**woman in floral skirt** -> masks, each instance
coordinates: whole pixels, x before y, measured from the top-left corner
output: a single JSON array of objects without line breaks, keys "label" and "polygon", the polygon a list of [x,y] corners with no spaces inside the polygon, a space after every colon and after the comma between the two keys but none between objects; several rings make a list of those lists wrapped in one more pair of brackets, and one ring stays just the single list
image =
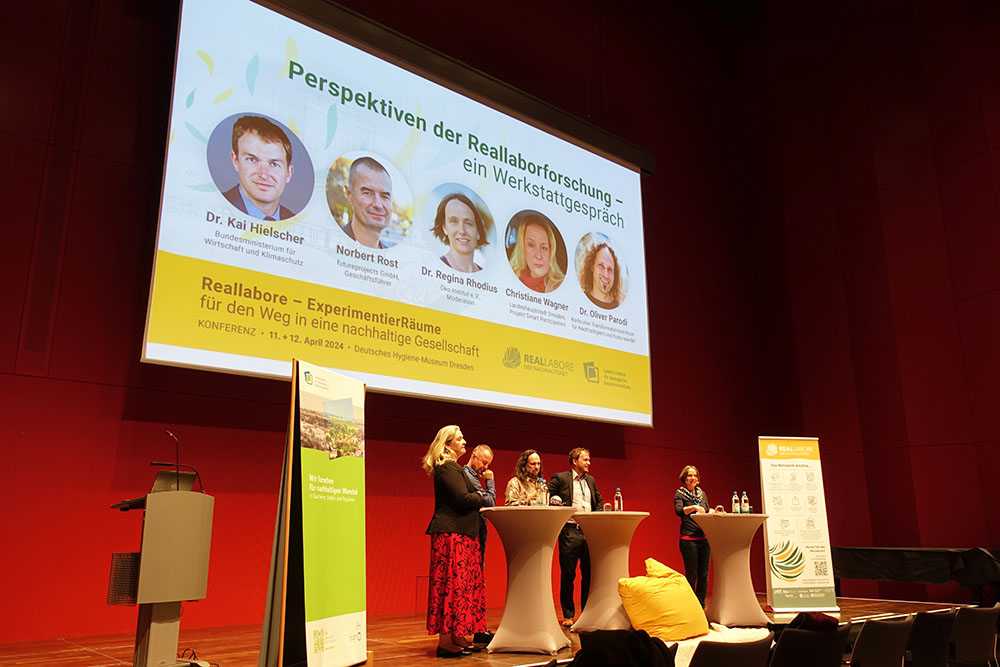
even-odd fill
[{"label": "woman in floral skirt", "polygon": [[474,488],[457,461],[465,452],[465,440],[459,426],[450,425],[440,429],[422,461],[423,469],[433,478],[435,499],[434,514],[426,531],[431,537],[431,550],[427,626],[429,634],[439,634],[437,657],[461,657],[475,650],[467,636],[486,630],[484,582],[479,543],[479,510],[482,505],[482,495]]}]

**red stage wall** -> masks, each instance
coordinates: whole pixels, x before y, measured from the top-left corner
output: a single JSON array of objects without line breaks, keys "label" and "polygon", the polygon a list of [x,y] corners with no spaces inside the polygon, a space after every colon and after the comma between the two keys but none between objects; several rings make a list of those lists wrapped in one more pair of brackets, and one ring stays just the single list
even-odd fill
[{"label": "red stage wall", "polygon": [[[804,432],[821,438],[835,544],[890,546],[996,546],[1000,541],[1000,512],[992,501],[1000,462],[1000,258],[1000,9],[991,2],[920,2],[872,1],[824,4],[774,0],[739,30],[750,190],[758,197],[762,240],[785,253],[784,263],[773,267],[787,294],[787,315],[778,323],[796,369]],[[881,583],[877,592],[888,598],[966,599],[966,594],[951,587]]]},{"label": "red stage wall", "polygon": [[[829,17],[796,15],[795,3],[774,1],[746,25],[736,28],[695,0],[668,3],[657,11],[599,0],[512,3],[507,10],[455,2],[421,3],[348,2],[372,18],[655,152],[657,173],[643,178],[656,428],[638,429],[368,394],[369,610],[375,614],[415,612],[424,604],[431,488],[417,461],[439,425],[458,422],[472,442],[493,444],[502,485],[525,446],[543,450],[546,474],[564,469],[570,447],[589,446],[600,487],[608,496],[621,485],[628,507],[653,511],[635,534],[631,566],[635,574],[649,555],[680,569],[671,499],[682,464],[700,465],[711,500],[723,503],[735,487],[758,497],[757,434],[818,435],[822,441],[833,544],[995,544],[1000,518],[984,504],[987,476],[1000,462],[987,446],[1000,439],[996,205],[989,137],[996,137],[997,80],[985,64],[993,36],[958,37],[945,21],[903,21],[889,35],[910,48],[888,59],[893,42],[873,32],[882,15],[848,11],[817,45],[813,34]],[[181,437],[183,459],[197,466],[217,501],[208,599],[185,606],[184,627],[256,623],[262,620],[289,390],[286,383],[138,364],[148,288],[172,65],[176,7],[136,0],[51,2],[10,7],[0,30],[0,136],[5,144],[0,190],[9,209],[0,254],[0,457],[6,546],[0,558],[6,588],[0,641],[132,631],[136,610],[104,605],[110,552],[138,549],[140,517],[107,510],[111,503],[143,493],[153,477],[147,461],[173,457],[165,426]],[[502,547],[491,532],[488,560],[488,604],[498,607],[503,597]],[[953,43],[968,53],[969,71],[954,63]]]}]

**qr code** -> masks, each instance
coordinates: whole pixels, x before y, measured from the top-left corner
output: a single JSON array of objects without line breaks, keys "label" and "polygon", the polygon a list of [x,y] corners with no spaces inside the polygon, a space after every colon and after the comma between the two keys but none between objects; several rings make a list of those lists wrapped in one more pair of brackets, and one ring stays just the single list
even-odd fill
[{"label": "qr code", "polygon": [[823,577],[828,576],[828,563],[825,561],[814,561],[814,575]]}]

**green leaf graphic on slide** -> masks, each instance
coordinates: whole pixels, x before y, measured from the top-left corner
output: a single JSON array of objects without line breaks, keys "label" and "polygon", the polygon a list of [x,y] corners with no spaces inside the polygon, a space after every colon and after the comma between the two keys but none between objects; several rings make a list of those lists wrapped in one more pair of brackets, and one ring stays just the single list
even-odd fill
[{"label": "green leaf graphic on slide", "polygon": [[196,54],[205,64],[209,74],[209,76],[212,76],[214,69],[214,63],[212,58],[207,52],[200,50],[196,50]]},{"label": "green leaf graphic on slide", "polygon": [[784,541],[769,549],[770,558],[769,559],[771,572],[780,579],[791,582],[799,578],[805,570],[805,558],[799,547],[790,541]]},{"label": "green leaf graphic on slide", "polygon": [[189,132],[194,138],[207,145],[208,139],[196,128],[188,122],[184,122],[185,126]]},{"label": "green leaf graphic on slide", "polygon": [[[458,162],[460,157],[464,157],[465,153],[461,145],[451,142],[442,142],[439,150],[425,168],[429,170],[438,168],[454,162]],[[468,134],[477,135],[480,131],[478,123],[468,130]]]},{"label": "green leaf graphic on slide", "polygon": [[245,72],[245,76],[248,89],[251,95],[253,95],[255,91],[255,86],[259,70],[259,54],[254,54],[254,55],[248,64]]},{"label": "green leaf graphic on slide", "polygon": [[327,135],[325,148],[329,148],[336,133],[338,119],[337,112],[337,106],[331,103],[327,115]]},{"label": "green leaf graphic on slide", "polygon": [[188,185],[189,188],[195,191],[202,192],[211,192],[216,191],[220,188],[212,181],[206,183],[197,185]]}]

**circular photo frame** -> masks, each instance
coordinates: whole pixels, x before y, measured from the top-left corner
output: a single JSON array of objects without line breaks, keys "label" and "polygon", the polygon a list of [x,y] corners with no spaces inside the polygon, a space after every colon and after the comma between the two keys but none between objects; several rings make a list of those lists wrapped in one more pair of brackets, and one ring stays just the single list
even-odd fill
[{"label": "circular photo frame", "polygon": [[443,252],[439,260],[453,270],[462,273],[476,273],[488,266],[488,249],[495,246],[495,226],[493,216],[485,202],[474,190],[458,183],[449,182],[437,186],[430,194],[426,203],[429,214],[428,227],[432,237],[442,244]]},{"label": "circular photo frame", "polygon": [[543,293],[553,292],[561,286],[566,276],[568,263],[566,245],[560,232],[554,223],[546,216],[538,211],[527,209],[516,213],[508,223],[505,235],[505,246],[509,264],[515,276],[526,287],[536,292]]},{"label": "circular photo frame", "polygon": [[609,310],[619,307],[626,299],[628,288],[628,271],[623,259],[623,255],[615,243],[605,234],[598,232],[592,232],[583,236],[577,245],[575,252],[575,268],[581,288],[586,296],[595,306]]},{"label": "circular photo frame", "polygon": [[224,198],[239,212],[264,220],[286,220],[299,214],[309,202],[313,189],[315,174],[312,161],[301,141],[289,128],[278,121],[263,114],[241,113],[227,117],[217,124],[210,135],[207,146],[207,162],[212,179]]},{"label": "circular photo frame", "polygon": [[375,249],[386,249],[405,241],[413,225],[414,211],[413,199],[408,185],[401,172],[386,158],[368,152],[352,152],[337,158],[328,171],[325,188],[327,203],[334,219],[345,235],[361,245]]}]

